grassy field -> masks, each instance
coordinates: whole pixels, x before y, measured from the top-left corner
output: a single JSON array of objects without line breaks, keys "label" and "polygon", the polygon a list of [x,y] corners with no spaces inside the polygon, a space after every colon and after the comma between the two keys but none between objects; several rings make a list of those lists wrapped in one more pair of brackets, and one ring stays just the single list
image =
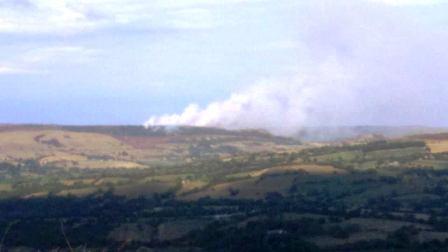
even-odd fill
[{"label": "grassy field", "polygon": [[366,153],[365,158],[368,160],[378,160],[395,158],[395,159],[399,158],[406,157],[413,155],[417,155],[425,153],[426,151],[424,147],[411,147],[409,148],[392,149],[384,150],[373,151]]},{"label": "grassy field", "polygon": [[321,174],[323,175],[328,174],[341,173],[345,173],[345,171],[340,169],[335,168],[329,165],[318,165],[298,164],[289,165],[279,166],[252,171],[233,174],[226,176],[229,178],[236,178],[255,177],[259,177],[265,175],[279,174],[291,172],[305,172],[311,174]]},{"label": "grassy field", "polygon": [[427,167],[432,167],[430,168],[441,170],[448,169],[448,161],[444,160],[420,160],[413,163],[413,164],[422,166]]},{"label": "grassy field", "polygon": [[268,176],[238,180],[233,182],[228,182],[220,183],[206,187],[198,192],[185,195],[180,198],[187,200],[196,200],[203,197],[222,198],[252,199],[257,199],[264,198],[268,192],[278,192],[286,195],[294,180],[297,175],[283,174],[278,175]]},{"label": "grassy field", "polygon": [[341,161],[350,162],[355,160],[361,157],[362,153],[359,151],[341,151],[343,152],[330,153],[332,154],[319,155],[315,157],[314,157],[317,162],[324,162]]}]

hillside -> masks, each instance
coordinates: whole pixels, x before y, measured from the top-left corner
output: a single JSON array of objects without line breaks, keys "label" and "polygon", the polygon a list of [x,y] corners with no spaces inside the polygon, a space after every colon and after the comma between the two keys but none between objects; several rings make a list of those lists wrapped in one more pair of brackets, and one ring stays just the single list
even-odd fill
[{"label": "hillside", "polygon": [[42,165],[48,165],[57,167],[102,168],[137,168],[150,167],[161,163],[172,164],[185,162],[193,159],[209,157],[226,157],[241,153],[272,151],[287,152],[301,148],[298,141],[286,138],[273,136],[265,132],[256,130],[230,131],[214,128],[200,128],[188,127],[170,128],[160,127],[146,128],[138,126],[63,126],[29,125],[1,125],[0,130],[0,161],[15,163],[20,163],[26,160],[36,160]]},{"label": "hillside", "polygon": [[128,251],[144,250],[165,251],[295,251],[299,248],[303,251],[364,251],[374,249],[405,251],[440,251],[448,245],[447,213],[448,187],[448,152],[430,145],[445,140],[445,134],[428,134],[397,138],[390,138],[374,136],[322,144],[307,144],[257,131],[233,131],[205,128],[146,128],[130,126],[2,126],[0,132],[0,154],[4,160],[0,165],[0,227],[5,232],[3,245],[10,250],[17,249],[46,250],[69,247],[89,251],[124,249]]}]

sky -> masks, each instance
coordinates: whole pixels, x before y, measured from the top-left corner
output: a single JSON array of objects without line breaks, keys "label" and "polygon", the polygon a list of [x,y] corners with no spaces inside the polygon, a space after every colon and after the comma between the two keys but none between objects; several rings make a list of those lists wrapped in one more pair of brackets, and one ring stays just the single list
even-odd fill
[{"label": "sky", "polygon": [[216,126],[234,129],[247,128],[263,128],[279,134],[289,134],[304,126],[313,125],[413,125],[448,126],[448,70],[448,1],[438,0],[225,0],[0,0],[0,123],[102,124],[175,125]]}]

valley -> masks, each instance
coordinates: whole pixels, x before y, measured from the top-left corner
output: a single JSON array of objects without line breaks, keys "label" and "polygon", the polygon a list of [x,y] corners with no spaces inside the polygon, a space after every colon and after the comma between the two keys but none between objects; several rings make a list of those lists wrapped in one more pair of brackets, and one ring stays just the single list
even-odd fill
[{"label": "valley", "polygon": [[207,251],[211,250],[236,251],[381,251],[386,248],[423,250],[443,248],[448,240],[447,220],[448,174],[448,155],[444,148],[444,134],[436,133],[387,138],[383,137],[361,141],[357,139],[328,142],[310,142],[274,136],[262,131],[230,131],[213,128],[196,128],[190,127],[173,129],[126,126],[113,127],[75,126],[2,126],[0,130],[0,226],[5,232],[2,246],[12,249],[38,249],[45,250],[59,248],[96,251],[121,247],[127,251],[150,249],[154,251]]}]

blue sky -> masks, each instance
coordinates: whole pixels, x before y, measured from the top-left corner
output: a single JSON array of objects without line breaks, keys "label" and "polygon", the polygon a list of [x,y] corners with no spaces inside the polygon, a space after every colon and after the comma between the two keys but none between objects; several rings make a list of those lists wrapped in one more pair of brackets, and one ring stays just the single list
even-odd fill
[{"label": "blue sky", "polygon": [[[332,124],[444,124],[446,117],[437,118],[438,110],[427,116],[418,117],[432,106],[444,106],[448,104],[436,101],[444,91],[445,75],[426,64],[422,66],[407,52],[424,46],[418,57],[440,55],[441,69],[448,66],[447,51],[436,52],[426,48],[447,45],[448,6],[444,1],[392,0],[377,0],[341,1],[336,4],[329,1],[266,0],[0,0],[0,123],[108,124],[142,124],[151,117],[149,124],[187,124],[203,126],[222,126],[231,128],[260,127],[273,128],[276,121],[284,119],[274,116],[285,111],[269,110],[278,103],[257,104],[248,99],[267,99],[278,92],[272,85],[291,90],[295,95],[281,100],[295,107],[282,116],[297,117],[290,127],[306,124],[322,124],[322,119],[336,107],[347,112],[334,119]],[[411,70],[428,68],[427,74],[440,77],[434,81],[430,77],[415,83],[407,82],[412,92],[404,92],[408,96],[420,92],[424,81],[431,88],[419,102],[427,105],[413,108],[416,113],[395,121],[396,116],[407,112],[402,109],[383,117],[378,115],[380,106],[408,107],[408,99],[397,104],[389,101],[373,102],[382,92],[366,97],[366,107],[356,112],[348,108],[352,106],[363,106],[351,90],[362,87],[337,83],[350,91],[340,94],[338,99],[326,99],[325,95],[336,94],[327,83],[321,91],[307,92],[315,84],[294,84],[305,75],[313,74],[315,78],[322,74],[321,69],[325,69],[325,83],[360,82],[359,77],[351,81],[337,76],[355,75],[355,72],[345,73],[353,65],[364,65],[378,72],[376,83],[383,82],[377,89],[390,87],[392,78],[377,66],[391,58],[374,58],[368,53],[388,39],[383,36],[388,33],[401,35],[392,38],[391,45],[379,49],[407,60],[397,62],[406,76]],[[248,105],[263,109],[267,114],[239,111]],[[240,95],[244,101],[235,108],[231,96]],[[316,105],[310,92],[328,100]],[[227,114],[211,119],[209,113],[217,114],[232,113],[238,116],[229,119]],[[182,115],[185,108],[197,106],[190,116]],[[303,99],[300,95],[308,97],[309,102],[296,104],[290,100]],[[402,51],[409,38],[417,40]],[[257,121],[253,118],[268,116],[274,119]],[[207,107],[217,103],[215,110],[207,111]],[[359,41],[367,45],[366,49],[360,49]],[[251,118],[251,123],[243,123],[243,118]],[[261,90],[262,96],[249,96]],[[427,40],[418,41],[421,36],[427,36]],[[402,79],[396,88],[403,88]],[[339,103],[349,99],[350,104]],[[387,27],[386,21],[394,27]],[[230,100],[230,105],[222,104]]]},{"label": "blue sky", "polygon": [[[255,1],[246,2],[242,1],[178,1],[65,1],[53,6],[54,1],[12,1],[0,1],[0,84],[3,90],[0,95],[0,106],[7,109],[1,111],[0,121],[7,122],[92,123],[142,123],[152,114],[178,111],[191,101],[202,103],[227,96],[236,87],[254,82],[260,77],[288,73],[288,65],[294,64],[295,59],[291,58],[288,50],[272,48],[266,51],[262,49],[278,42],[291,40],[294,34],[283,14],[294,16],[284,4],[268,4]],[[89,19],[88,12],[97,13],[98,19]],[[122,10],[122,5],[128,5],[128,9]],[[21,20],[29,15],[29,20]]]}]

